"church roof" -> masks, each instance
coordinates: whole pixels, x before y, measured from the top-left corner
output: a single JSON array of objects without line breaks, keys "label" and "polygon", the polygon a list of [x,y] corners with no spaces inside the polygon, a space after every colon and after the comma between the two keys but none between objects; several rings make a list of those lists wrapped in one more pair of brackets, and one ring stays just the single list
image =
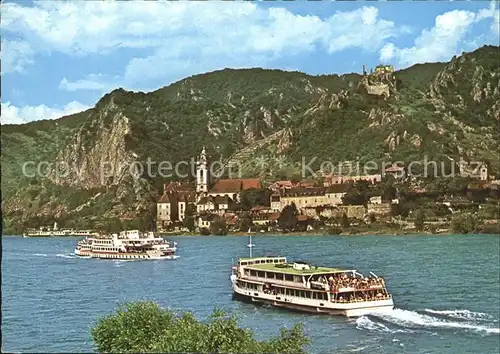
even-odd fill
[{"label": "church roof", "polygon": [[170,199],[168,193],[166,193],[164,194],[158,198],[158,203],[170,203]]},{"label": "church roof", "polygon": [[210,191],[210,193],[237,193],[243,190],[254,188],[258,189],[261,188],[261,183],[259,179],[255,178],[250,178],[248,179],[222,179],[217,181]]}]

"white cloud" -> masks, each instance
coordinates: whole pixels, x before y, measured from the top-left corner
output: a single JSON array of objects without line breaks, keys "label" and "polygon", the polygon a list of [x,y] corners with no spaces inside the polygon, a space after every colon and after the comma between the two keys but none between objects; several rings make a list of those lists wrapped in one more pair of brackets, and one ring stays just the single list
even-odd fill
[{"label": "white cloud", "polygon": [[492,33],[493,33],[498,36],[500,35],[500,9],[496,7],[496,2],[492,0],[489,7],[484,9],[481,9],[478,13],[476,17],[477,22],[481,21],[485,19],[492,19],[491,28]]},{"label": "white cloud", "polygon": [[[401,29],[397,29],[394,22],[383,20],[378,18],[378,9],[371,7],[365,7],[349,12],[339,12],[330,17],[327,21],[328,25],[328,35],[325,40],[328,44],[328,49],[329,53],[340,51],[349,48],[356,47],[371,51],[375,51],[381,47],[387,38],[394,37],[401,32]],[[407,31],[406,26],[403,30]]]},{"label": "white cloud", "polygon": [[9,102],[1,103],[1,124],[22,124],[31,121],[46,119],[54,119],[62,117],[62,116],[74,114],[90,108],[90,107],[79,102],[73,101],[62,107],[49,107],[45,105],[16,107]]},{"label": "white cloud", "polygon": [[392,43],[388,43],[383,46],[379,53],[381,62],[395,61],[402,66],[407,66],[418,63],[432,62],[449,60],[452,56],[461,52],[465,46],[469,47],[472,42],[463,40],[473,27],[473,25],[486,19],[493,19],[492,32],[497,31],[498,18],[499,14],[494,2],[491,2],[489,7],[481,10],[476,13],[470,11],[456,10],[450,11],[436,17],[434,26],[430,29],[424,29],[421,33],[415,40],[413,47],[405,48],[398,48]]},{"label": "white cloud", "polygon": [[[35,54],[56,51],[71,55],[106,54],[118,48],[139,48],[148,49],[148,55],[131,60],[125,70],[121,81],[127,86],[137,87],[150,76],[159,80],[227,67],[262,66],[284,55],[289,56],[321,48],[331,53],[354,47],[372,51],[378,51],[386,39],[393,37],[402,31],[393,22],[380,19],[376,7],[363,7],[350,12],[338,12],[327,18],[309,15],[303,16],[278,7],[264,8],[252,2],[179,2],[162,1],[152,2],[135,1],[127,2],[104,1],[60,2],[39,1],[30,7],[11,3],[3,4],[2,27],[5,33],[15,33],[26,39],[33,49],[27,60]],[[105,82],[86,78],[71,83],[66,77],[61,83],[62,88],[69,90],[96,88]]]},{"label": "white cloud", "polygon": [[1,60],[3,74],[14,72],[22,73],[27,65],[29,65],[33,63],[32,57],[34,52],[28,42],[24,41],[14,40],[2,40],[1,44],[2,46],[2,62]]},{"label": "white cloud", "polygon": [[84,79],[77,80],[75,81],[71,81],[64,77],[59,84],[59,88],[68,91],[86,90],[104,92],[108,91],[114,88],[114,85],[110,85],[109,82],[112,78],[102,74],[90,74]]},{"label": "white cloud", "polygon": [[396,49],[395,45],[391,43],[387,43],[380,51],[380,60],[383,62],[388,62],[394,57]]}]

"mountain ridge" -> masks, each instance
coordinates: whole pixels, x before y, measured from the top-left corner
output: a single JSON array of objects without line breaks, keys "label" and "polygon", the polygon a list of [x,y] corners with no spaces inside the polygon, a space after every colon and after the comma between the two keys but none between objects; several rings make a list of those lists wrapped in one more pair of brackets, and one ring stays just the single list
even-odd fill
[{"label": "mountain ridge", "polygon": [[[313,76],[298,72],[260,69],[226,69],[192,76],[148,93],[127,91],[120,88],[107,93],[89,110],[54,120],[43,120],[20,125],[2,125],[2,201],[7,223],[18,228],[26,224],[43,223],[47,217],[93,224],[112,219],[152,218],[152,205],[166,178],[130,173],[128,166],[135,163],[145,164],[148,158],[154,161],[188,161],[199,154],[202,145],[206,145],[209,155],[227,164],[240,165],[244,176],[258,176],[269,179],[289,177],[298,173],[301,159],[337,162],[350,161],[421,160],[425,155],[440,161],[460,158],[485,160],[493,173],[499,173],[498,153],[500,110],[500,70],[495,62],[500,47],[485,46],[442,63],[420,64],[395,72],[394,77],[356,74]],[[23,163],[31,160],[36,164],[42,161],[50,162],[44,177],[23,177],[21,169]],[[367,85],[392,88],[385,95],[367,94]],[[96,175],[96,169],[104,164],[109,164],[106,180]],[[257,166],[256,161],[267,161],[267,168]],[[157,166],[151,171],[158,176]]]}]

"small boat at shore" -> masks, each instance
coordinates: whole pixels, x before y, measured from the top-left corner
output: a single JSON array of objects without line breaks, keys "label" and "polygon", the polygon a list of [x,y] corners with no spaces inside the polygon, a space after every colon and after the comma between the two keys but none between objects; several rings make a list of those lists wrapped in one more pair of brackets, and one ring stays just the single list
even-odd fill
[{"label": "small boat at shore", "polygon": [[250,238],[250,258],[239,258],[237,265],[232,267],[231,280],[234,298],[253,303],[266,304],[282,308],[312,313],[334,315],[343,315],[349,317],[357,317],[376,312],[390,312],[394,307],[392,296],[386,288],[384,279],[379,277],[372,273],[370,277],[366,277],[354,270],[314,266],[307,263],[297,261],[289,264],[285,257],[252,257],[251,250],[253,246]]},{"label": "small boat at shore", "polygon": [[150,260],[173,259],[177,258],[176,254],[177,246],[176,242],[169,243],[161,237],[155,237],[153,232],[142,233],[138,230],[129,230],[114,234],[91,238],[88,237],[78,242],[74,252],[78,256],[84,258],[90,258],[132,260]]}]

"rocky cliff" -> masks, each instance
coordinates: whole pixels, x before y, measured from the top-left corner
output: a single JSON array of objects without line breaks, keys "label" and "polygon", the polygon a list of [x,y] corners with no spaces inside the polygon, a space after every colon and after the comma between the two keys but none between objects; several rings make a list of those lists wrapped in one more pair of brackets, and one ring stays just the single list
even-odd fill
[{"label": "rocky cliff", "polygon": [[[303,73],[256,69],[240,70],[225,70],[194,76],[147,94],[116,90],[104,96],[92,110],[57,120],[2,127],[2,180],[3,208],[8,227],[36,226],[54,217],[62,223],[82,223],[89,226],[117,219],[140,219],[147,224],[152,221],[153,200],[165,181],[176,177],[161,173],[160,163],[165,160],[173,166],[180,161],[190,161],[205,144],[210,156],[221,161],[223,166],[238,164],[243,175],[259,175],[266,179],[290,177],[299,173],[301,160],[317,159],[312,168],[318,168],[321,161],[339,162],[358,159],[379,161],[420,159],[425,155],[438,159],[467,157],[486,160],[494,174],[499,172],[498,153],[500,108],[498,55],[499,47],[486,46],[443,63],[420,64],[384,77],[365,77],[361,74],[310,76]],[[50,165],[42,176],[27,177],[22,174],[23,163],[31,159],[35,165],[41,161],[49,161]],[[179,172],[188,172],[190,166],[185,166]],[[149,172],[140,168],[148,166],[151,161]]]}]

